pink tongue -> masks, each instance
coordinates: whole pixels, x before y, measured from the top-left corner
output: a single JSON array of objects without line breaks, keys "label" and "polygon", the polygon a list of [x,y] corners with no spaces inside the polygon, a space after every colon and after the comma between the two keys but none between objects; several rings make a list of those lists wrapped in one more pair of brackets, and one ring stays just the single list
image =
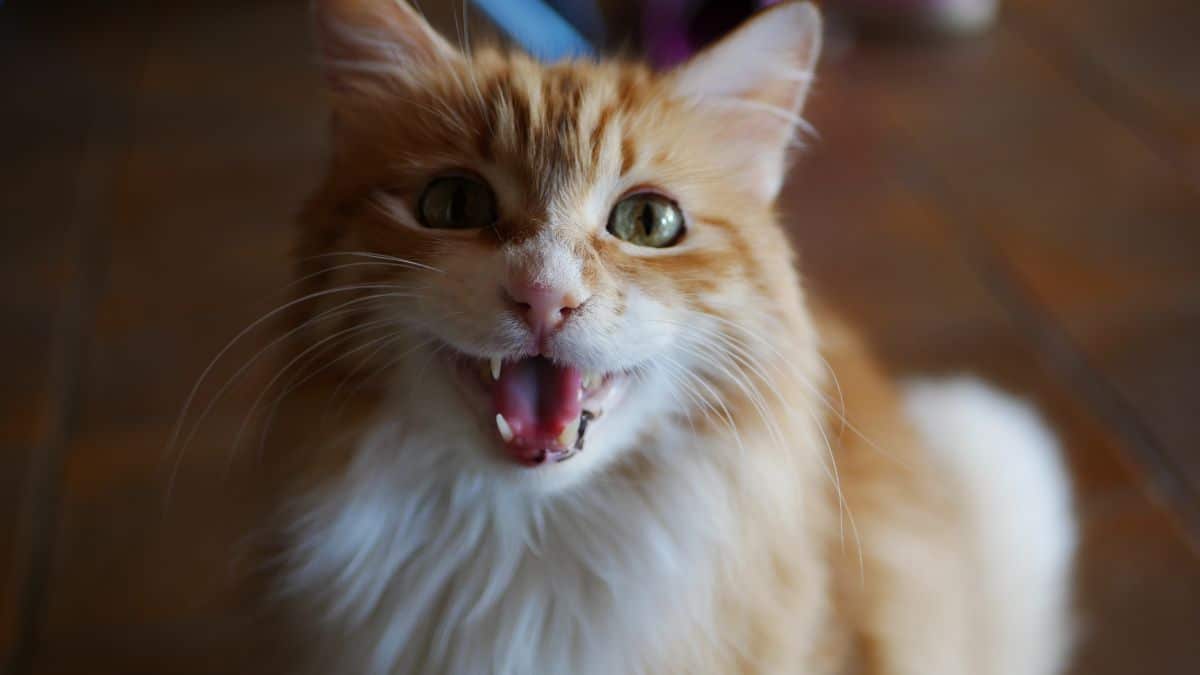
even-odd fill
[{"label": "pink tongue", "polygon": [[582,376],[577,368],[560,366],[543,357],[534,357],[515,362],[504,362],[500,378],[493,385],[493,401],[496,412],[503,415],[513,433],[513,438],[508,444],[516,449],[532,451],[561,447],[557,440],[566,426],[580,416]]}]

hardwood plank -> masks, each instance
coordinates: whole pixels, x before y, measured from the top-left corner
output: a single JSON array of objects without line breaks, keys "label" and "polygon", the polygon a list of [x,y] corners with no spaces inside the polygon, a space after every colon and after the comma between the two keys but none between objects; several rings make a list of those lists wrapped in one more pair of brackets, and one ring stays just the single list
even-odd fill
[{"label": "hardwood plank", "polygon": [[29,514],[23,505],[28,500],[26,483],[30,468],[30,451],[23,449],[6,449],[0,450],[0,514],[0,564],[0,619],[0,673],[13,658],[21,635],[23,614],[22,610],[27,576]]},{"label": "hardwood plank", "polygon": [[928,168],[912,150],[907,132],[898,132],[889,121],[889,103],[870,94],[896,76],[889,67],[871,71],[890,54],[866,54],[835,66],[837,72],[827,74],[809,117],[821,133],[785,191],[784,204],[807,280],[863,328],[892,369],[902,373],[979,372],[1047,408],[1066,436],[1082,500],[1108,501],[1114,493],[1136,493],[1139,475],[1124,457],[1123,443],[1079,405],[1071,388],[1064,386],[1002,302],[997,299],[981,270],[974,266],[968,242],[944,204],[934,199],[921,187]]},{"label": "hardwood plank", "polygon": [[85,39],[66,46],[55,44],[56,25],[37,14],[14,9],[0,25],[0,80],[11,94],[0,108],[0,185],[0,209],[7,225],[0,230],[0,311],[5,317],[0,332],[5,378],[0,390],[0,662],[20,666],[40,602],[62,451],[74,404],[74,366],[79,356],[78,322],[86,302],[79,290],[91,267],[84,245],[89,240],[85,214],[96,177],[93,150],[107,130],[95,124],[101,113],[94,89],[80,85],[86,62],[100,75],[104,66],[84,58],[90,47]]},{"label": "hardwood plank", "polygon": [[[1157,354],[1129,351],[1116,359],[1112,346],[1169,316],[1184,317],[1172,325],[1190,329],[1197,304],[1200,199],[1149,146],[1086,99],[1011,27],[1003,25],[987,39],[933,49],[887,47],[877,60],[860,59],[825,81],[857,90],[859,104],[879,112],[884,136],[907,161],[908,173],[896,176],[942,207],[1011,313],[1025,316],[1030,338],[1100,415],[1125,430],[1127,450],[1140,456],[1159,492],[1196,522],[1198,426],[1175,423],[1195,391],[1195,360],[1156,361]],[[1200,335],[1184,335],[1181,343],[1200,340]],[[1165,388],[1169,379],[1183,390]]]},{"label": "hardwood plank", "polygon": [[[43,636],[37,647],[34,672],[210,672],[231,672],[214,664],[245,652],[229,641],[246,635],[221,628],[244,622],[251,606],[240,567],[269,491],[255,481],[253,462],[229,462],[231,442],[257,389],[238,386],[202,426],[178,468],[167,447],[179,409],[197,376],[231,336],[285,298],[293,215],[321,169],[325,118],[309,51],[305,5],[279,3],[216,10],[202,6],[164,11],[142,39],[153,38],[132,110],[137,123],[128,152],[114,169],[111,198],[99,215],[110,237],[111,250],[91,334],[79,420],[64,472],[63,495]],[[201,402],[273,332],[265,329],[230,354],[201,391]]]},{"label": "hardwood plank", "polygon": [[21,623],[21,606],[32,553],[34,522],[39,516],[41,488],[46,479],[41,454],[55,433],[58,388],[51,375],[62,298],[74,265],[65,249],[72,239],[66,223],[69,218],[70,201],[61,199],[59,177],[74,175],[79,161],[64,150],[61,157],[26,163],[20,152],[0,162],[0,181],[14,188],[0,196],[0,209],[13,225],[0,231],[0,310],[6,318],[0,329],[0,347],[4,354],[5,383],[0,389],[0,664],[15,646]]},{"label": "hardwood plank", "polygon": [[1200,77],[1195,64],[1200,61],[1200,43],[1195,39],[1200,26],[1200,6],[1187,0],[1164,0],[1157,2],[1127,2],[1120,0],[1058,0],[1054,2],[1018,0],[1010,3],[1011,18],[1024,37],[1058,67],[1090,99],[1112,117],[1132,130],[1175,168],[1194,187],[1200,187],[1200,97]]},{"label": "hardwood plank", "polygon": [[25,437],[28,456],[21,472],[10,477],[21,484],[3,497],[21,500],[2,514],[18,519],[4,540],[5,592],[0,601],[8,666],[14,672],[26,672],[37,649],[52,581],[48,568],[55,553],[63,468],[79,413],[80,377],[88,346],[83,329],[90,322],[107,244],[101,215],[111,194],[112,167],[119,165],[129,122],[128,95],[136,86],[145,40],[137,40],[137,13],[108,14],[85,11],[87,26],[63,21],[54,11],[29,7],[15,11],[5,28],[15,34],[3,43],[15,58],[3,59],[12,90],[22,92],[0,116],[4,128],[20,131],[0,165],[0,176],[13,190],[4,194],[4,212],[16,226],[3,232],[15,245],[4,248],[3,278],[12,284],[5,284],[4,309],[17,319],[2,339],[20,351],[20,360],[11,367],[2,395],[20,397],[20,404],[3,408],[14,417],[2,419],[5,444]]},{"label": "hardwood plank", "polygon": [[[1200,572],[1185,534],[1173,524],[1173,514],[1157,506],[1144,492],[1141,466],[1131,461],[1127,436],[1079,393],[1079,384],[1062,376],[1060,350],[1048,349],[1041,334],[1059,328],[1060,315],[1013,306],[1012,298],[996,283],[1014,284],[1010,269],[981,265],[981,255],[996,255],[982,235],[1006,225],[1012,231],[1036,225],[1005,222],[1001,208],[974,195],[976,208],[963,208],[960,183],[985,193],[999,184],[975,154],[999,155],[1007,144],[1024,145],[1021,129],[969,129],[976,116],[984,126],[996,115],[978,108],[999,105],[980,90],[996,79],[1030,79],[1027,63],[1000,54],[1020,46],[1003,40],[953,46],[944,51],[897,47],[862,49],[828,65],[809,116],[820,135],[787,190],[785,202],[809,281],[830,296],[862,325],[895,370],[952,373],[967,369],[1036,402],[1062,440],[1075,482],[1077,508],[1083,529],[1078,596],[1082,620],[1093,629],[1082,634],[1076,672],[1092,675],[1130,672],[1123,665],[1139,654],[1161,654],[1160,669],[1137,672],[1183,672],[1199,663],[1173,629],[1183,619],[1195,626],[1197,615],[1182,609],[1168,582],[1143,577],[1144,593],[1136,598],[1125,583],[1135,562],[1115,543],[1125,534],[1105,534],[1122,515],[1151,525],[1144,532],[1154,565],[1170,568],[1183,589],[1195,588]],[[1092,230],[1078,231],[1075,220],[1039,220],[1047,234],[1029,240],[1030,264],[1056,237],[1089,239]],[[1163,306],[1139,300],[1139,276],[1106,281],[1126,306],[1161,312]],[[1004,167],[1017,177],[1037,174],[1037,157],[1030,153]],[[1114,643],[1110,637],[1131,619],[1132,612],[1145,627]],[[1118,340],[1119,353],[1136,362],[1143,350]],[[1041,268],[1050,274],[1066,262],[1054,256]],[[1008,200],[1026,199],[1011,186],[1001,185]],[[1067,315],[1074,320],[1095,312],[1094,305]],[[1090,280],[1079,284],[1081,293],[1095,287]],[[1148,379],[1163,372],[1147,368]]]},{"label": "hardwood plank", "polygon": [[134,630],[103,626],[60,637],[55,649],[45,651],[31,675],[209,675],[216,673],[235,675],[270,675],[283,672],[262,663],[262,659],[255,656],[255,647],[244,645],[245,633],[254,629],[254,623],[247,617],[223,617],[212,620],[177,621],[146,625]]},{"label": "hardwood plank", "polygon": [[1085,521],[1080,549],[1081,566],[1078,572],[1079,642],[1071,672],[1080,675],[1135,673],[1168,674],[1194,672],[1200,661],[1200,645],[1195,638],[1195,629],[1200,623],[1200,576],[1196,572],[1198,560],[1195,549],[1189,548],[1170,516],[1158,509],[1141,505],[1128,505]]},{"label": "hardwood plank", "polygon": [[[1001,144],[965,146],[974,132],[949,133],[944,156],[954,163],[939,168],[960,215],[981,211],[989,213],[983,230],[985,241],[997,244],[1001,263],[1010,266],[1017,283],[1062,324],[1062,332],[1097,375],[1093,384],[1095,403],[1109,411],[1125,408],[1137,418],[1127,422],[1144,430],[1130,447],[1158,464],[1157,486],[1186,513],[1194,528],[1200,525],[1195,507],[1200,491],[1200,427],[1184,422],[1200,376],[1200,360],[1183,345],[1199,343],[1200,273],[1200,193],[1184,182],[1171,165],[1138,139],[1136,131],[1116,124],[1089,104],[1071,97],[1067,82],[1047,71],[1032,53],[1015,48],[1009,51],[1019,62],[997,69],[1029,71],[1020,84],[993,78],[1001,100],[1015,100],[1019,88],[1039,113],[995,133],[1013,139]],[[1157,344],[1161,349],[1139,348]]]}]

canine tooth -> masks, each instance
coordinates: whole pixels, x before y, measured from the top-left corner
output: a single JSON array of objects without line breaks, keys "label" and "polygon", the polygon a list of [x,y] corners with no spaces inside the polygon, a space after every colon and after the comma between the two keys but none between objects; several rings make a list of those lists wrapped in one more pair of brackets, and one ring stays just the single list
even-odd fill
[{"label": "canine tooth", "polygon": [[570,449],[574,447],[578,439],[580,422],[580,418],[577,417],[564,428],[557,440],[562,447]]},{"label": "canine tooth", "polygon": [[601,378],[597,373],[588,371],[584,376],[582,380],[582,387],[585,389],[590,389],[599,383]]},{"label": "canine tooth", "polygon": [[497,413],[495,418],[498,430],[502,438],[506,442],[511,442],[514,437],[514,434],[509,424],[502,414]]},{"label": "canine tooth", "polygon": [[499,357],[491,357],[490,364],[490,369],[493,380],[498,380],[500,376],[502,368],[502,359]]}]

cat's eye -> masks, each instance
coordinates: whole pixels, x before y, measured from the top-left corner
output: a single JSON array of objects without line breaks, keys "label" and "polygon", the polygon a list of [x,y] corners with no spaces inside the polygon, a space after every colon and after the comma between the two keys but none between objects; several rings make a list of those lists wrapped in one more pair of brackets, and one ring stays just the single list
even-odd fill
[{"label": "cat's eye", "polygon": [[662,195],[651,193],[636,193],[625,198],[617,204],[610,215],[607,230],[616,237],[635,245],[658,248],[671,246],[678,242],[684,233],[684,221],[683,214],[675,203]]},{"label": "cat's eye", "polygon": [[426,227],[440,229],[467,229],[487,227],[496,221],[496,206],[494,196],[490,188],[480,180],[464,176],[445,176],[436,179],[427,186],[419,198],[418,215],[420,222]]}]

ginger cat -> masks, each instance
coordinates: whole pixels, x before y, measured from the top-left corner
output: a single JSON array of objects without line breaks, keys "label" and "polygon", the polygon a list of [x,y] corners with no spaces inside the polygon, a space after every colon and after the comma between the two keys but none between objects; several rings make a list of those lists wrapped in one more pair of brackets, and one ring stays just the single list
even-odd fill
[{"label": "ginger cat", "polygon": [[970,379],[898,385],[888,381],[853,335],[806,293],[774,207],[821,44],[821,20],[811,3],[785,3],[768,9],[679,68],[659,75],[636,63],[579,61],[547,64],[501,50],[460,51],[444,40],[407,4],[394,0],[318,0],[315,17],[333,108],[331,165],[303,217],[300,253],[314,328],[345,318],[388,331],[378,350],[388,390],[340,464],[323,465],[290,514],[289,551],[278,586],[303,637],[308,671],[343,674],[693,674],[1048,675],[1061,669],[1069,644],[1069,579],[1074,537],[1069,491],[1053,439],[1028,408]]}]

